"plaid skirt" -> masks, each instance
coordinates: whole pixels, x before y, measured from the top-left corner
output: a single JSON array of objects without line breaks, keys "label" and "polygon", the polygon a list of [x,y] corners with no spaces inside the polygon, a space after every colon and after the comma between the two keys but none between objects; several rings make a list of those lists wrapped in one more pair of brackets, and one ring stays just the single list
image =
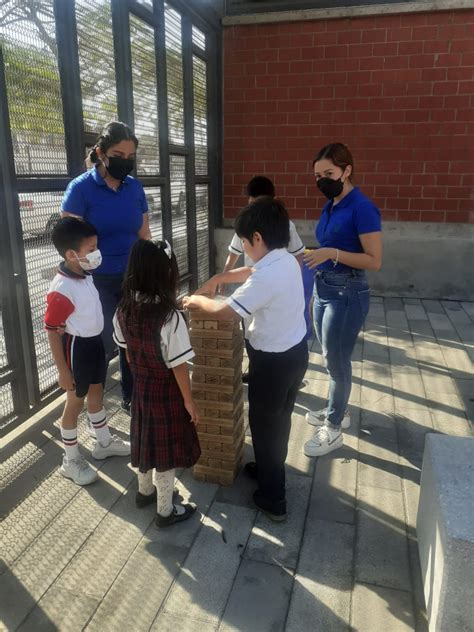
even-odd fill
[{"label": "plaid skirt", "polygon": [[131,367],[134,380],[131,407],[131,464],[143,473],[155,467],[158,471],[165,471],[174,468],[188,468],[195,464],[199,458],[201,451],[195,425],[190,420],[190,416],[185,407],[181,393],[173,373],[164,363],[153,368],[137,367],[132,362]]}]

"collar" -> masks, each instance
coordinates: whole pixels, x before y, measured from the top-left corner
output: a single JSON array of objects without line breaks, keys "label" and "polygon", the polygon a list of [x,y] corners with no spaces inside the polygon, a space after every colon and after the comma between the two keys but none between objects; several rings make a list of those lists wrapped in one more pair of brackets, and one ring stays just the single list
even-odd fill
[{"label": "collar", "polygon": [[346,207],[353,203],[359,194],[359,188],[354,186],[354,188],[339,202],[335,206],[332,199],[329,203],[328,209],[335,210]]},{"label": "collar", "polygon": [[283,257],[287,251],[285,248],[278,248],[269,251],[264,257],[254,264],[253,268],[257,269],[265,267],[271,265]]},{"label": "collar", "polygon": [[[97,185],[111,190],[104,179],[99,172],[97,166],[94,166],[90,171],[92,177]],[[129,185],[132,179],[128,174],[122,182],[118,189],[119,191],[123,184]]]},{"label": "collar", "polygon": [[88,276],[91,274],[87,271],[83,271],[83,274],[78,274],[72,271],[68,268],[66,266],[65,261],[62,261],[59,266],[59,274],[63,275],[63,276],[75,279],[80,279],[80,280],[84,279]]}]

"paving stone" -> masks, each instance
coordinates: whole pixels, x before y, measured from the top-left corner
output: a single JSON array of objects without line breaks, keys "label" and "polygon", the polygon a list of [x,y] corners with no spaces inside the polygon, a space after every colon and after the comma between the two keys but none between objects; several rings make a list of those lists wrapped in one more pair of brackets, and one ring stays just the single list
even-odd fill
[{"label": "paving stone", "polygon": [[428,623],[423,588],[423,584],[421,572],[421,566],[416,538],[414,537],[408,539],[408,545],[410,565],[412,576],[412,583],[413,591],[412,596],[413,600],[415,624],[414,628],[415,632],[428,632]]},{"label": "paving stone", "polygon": [[474,321],[474,302],[468,303],[470,302],[461,302],[460,304],[464,310],[473,321]]},{"label": "paving stone", "polygon": [[41,599],[22,625],[18,628],[19,632],[41,632],[62,630],[67,631],[82,630],[96,609],[99,604],[99,599],[69,591],[58,587],[53,587]]},{"label": "paving stone", "polygon": [[[405,529],[403,497],[401,492],[374,487],[366,487],[358,486],[357,510],[358,514],[358,530],[356,548],[356,556],[355,575],[356,581],[405,590],[409,591],[411,587],[407,553],[407,543]],[[386,546],[389,541],[391,546]]]},{"label": "paving stone", "polygon": [[422,300],[422,303],[427,313],[432,314],[445,314],[445,311],[443,307],[439,301],[433,300]]},{"label": "paving stone", "polygon": [[204,519],[202,528],[164,604],[164,612],[177,616],[185,611],[190,618],[209,623],[217,624],[224,610],[237,571],[255,519],[256,511],[221,503],[214,502],[208,516]]},{"label": "paving stone", "polygon": [[446,364],[449,368],[450,374],[454,377],[458,377],[462,379],[472,379],[474,374],[473,367],[473,363],[468,353],[464,349],[454,348],[443,348],[443,354]]},{"label": "paving stone", "polygon": [[90,595],[99,598],[104,596],[136,547],[156,514],[156,505],[137,510],[135,503],[136,486],[131,486],[115,505],[112,512],[108,513],[91,536],[70,563],[61,574],[55,585],[80,594]]},{"label": "paving stone", "polygon": [[315,464],[314,460],[304,455],[303,449],[304,443],[311,438],[314,432],[315,428],[306,422],[305,418],[301,415],[297,415],[293,414],[292,421],[292,426],[289,439],[288,448],[288,452],[286,460],[286,472],[289,474],[296,474],[306,476],[312,476]]},{"label": "paving stone", "polygon": [[453,325],[451,321],[446,314],[436,313],[437,314],[428,313],[429,320],[433,329],[437,335],[444,336],[446,331],[454,332],[455,330]]},{"label": "paving stone", "polygon": [[440,393],[456,393],[456,387],[454,382],[448,373],[442,373],[431,371],[427,371],[422,368],[421,373],[424,386],[427,391],[436,391]]},{"label": "paving stone", "polygon": [[296,568],[307,510],[308,501],[311,490],[312,480],[308,477],[288,475],[286,483],[287,491],[288,517],[286,521],[279,523],[271,521],[265,514],[259,512],[251,533],[244,555],[246,559],[261,562],[280,565],[290,569]]},{"label": "paving stone", "polygon": [[292,573],[281,567],[249,560],[243,560],[238,571],[234,584],[219,627],[219,632],[239,632],[245,630],[258,630],[258,632],[282,632],[285,628],[285,622],[293,581]]},{"label": "paving stone", "polygon": [[[307,520],[309,524],[318,519],[334,522],[354,524],[355,520],[355,498],[357,474],[357,463],[358,455],[355,449],[345,444],[341,449],[323,457],[317,459],[314,483],[312,488]],[[345,443],[347,439],[345,435]]]},{"label": "paving stone", "polygon": [[207,624],[202,621],[197,622],[197,621],[189,618],[186,613],[182,613],[182,616],[174,616],[160,611],[154,623],[150,629],[150,632],[196,632],[197,626],[200,632],[216,632],[217,628],[217,624]]},{"label": "paving stone", "polygon": [[354,525],[336,523],[308,518],[303,543],[287,619],[286,632],[299,632],[309,630],[347,631],[349,625],[354,546]]},{"label": "paving stone", "polygon": [[359,445],[358,485],[378,487],[391,490],[400,491],[400,472],[398,454],[398,446],[395,427],[374,427],[362,427],[360,432]]},{"label": "paving stone", "polygon": [[408,297],[402,299],[405,306],[406,305],[420,305],[422,304],[421,299]]},{"label": "paving stone", "polygon": [[408,322],[407,317],[405,311],[394,310],[390,310],[386,312],[386,321],[387,327],[392,328],[408,329]]},{"label": "paving stone", "polygon": [[392,632],[413,632],[415,624],[411,596],[408,592],[401,591],[379,586],[355,583],[352,600],[351,629],[362,632],[378,632],[385,630]]},{"label": "paving stone", "polygon": [[457,415],[434,411],[432,414],[433,420],[434,428],[443,434],[447,434],[455,436],[469,436],[472,434],[470,426],[464,414]]},{"label": "paving stone", "polygon": [[390,298],[385,298],[384,303],[385,309],[387,312],[390,311],[400,311],[404,309],[403,299],[399,298],[394,298],[388,297]]},{"label": "paving stone", "polygon": [[405,304],[405,310],[408,320],[412,321],[415,320],[428,320],[428,316],[423,306],[416,304],[415,305],[409,304]]},{"label": "paving stone", "polygon": [[[150,542],[142,542],[133,553],[114,584],[101,603],[86,629],[90,631],[107,632],[130,629],[130,624],[132,619],[134,632],[148,631],[156,616],[166,596],[188,553],[188,548],[166,543]],[[180,538],[175,531],[176,542]]]}]

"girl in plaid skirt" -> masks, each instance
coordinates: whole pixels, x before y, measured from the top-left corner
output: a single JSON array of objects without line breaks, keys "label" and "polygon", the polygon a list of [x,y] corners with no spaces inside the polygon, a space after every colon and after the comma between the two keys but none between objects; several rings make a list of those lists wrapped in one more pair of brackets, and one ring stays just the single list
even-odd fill
[{"label": "girl in plaid skirt", "polygon": [[[185,322],[178,308],[176,299],[179,277],[176,259],[168,242],[140,240],[132,247],[123,287],[123,296],[114,318],[114,340],[120,346],[126,348],[134,381],[131,411],[131,464],[138,469],[138,489],[136,505],[142,507],[157,501],[156,526],[163,527],[185,520],[196,510],[192,504],[173,504],[175,468],[191,467],[200,457],[200,446],[195,426],[198,422],[199,413],[192,397],[187,361],[194,356]],[[155,469],[155,488],[153,484],[153,469]]]}]

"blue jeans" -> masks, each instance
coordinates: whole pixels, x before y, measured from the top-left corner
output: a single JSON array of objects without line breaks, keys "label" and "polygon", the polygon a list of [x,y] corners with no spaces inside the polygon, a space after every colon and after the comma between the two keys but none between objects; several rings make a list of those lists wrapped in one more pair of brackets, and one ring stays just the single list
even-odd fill
[{"label": "blue jeans", "polygon": [[[98,291],[102,306],[104,317],[104,328],[102,334],[106,355],[107,366],[110,361],[116,354],[116,346],[112,338],[113,330],[113,317],[119,302],[122,296],[122,289],[123,275],[94,275],[94,284]],[[119,351],[119,358],[121,381],[122,399],[128,402],[131,400],[133,385],[133,379],[126,356],[125,350],[120,348]]]},{"label": "blue jeans", "polygon": [[316,271],[315,278],[313,315],[316,334],[322,347],[323,354],[330,379],[327,412],[327,419],[333,426],[340,426],[349,400],[352,383],[351,357],[357,338],[369,310],[370,292],[365,272],[357,270],[346,272]]}]

